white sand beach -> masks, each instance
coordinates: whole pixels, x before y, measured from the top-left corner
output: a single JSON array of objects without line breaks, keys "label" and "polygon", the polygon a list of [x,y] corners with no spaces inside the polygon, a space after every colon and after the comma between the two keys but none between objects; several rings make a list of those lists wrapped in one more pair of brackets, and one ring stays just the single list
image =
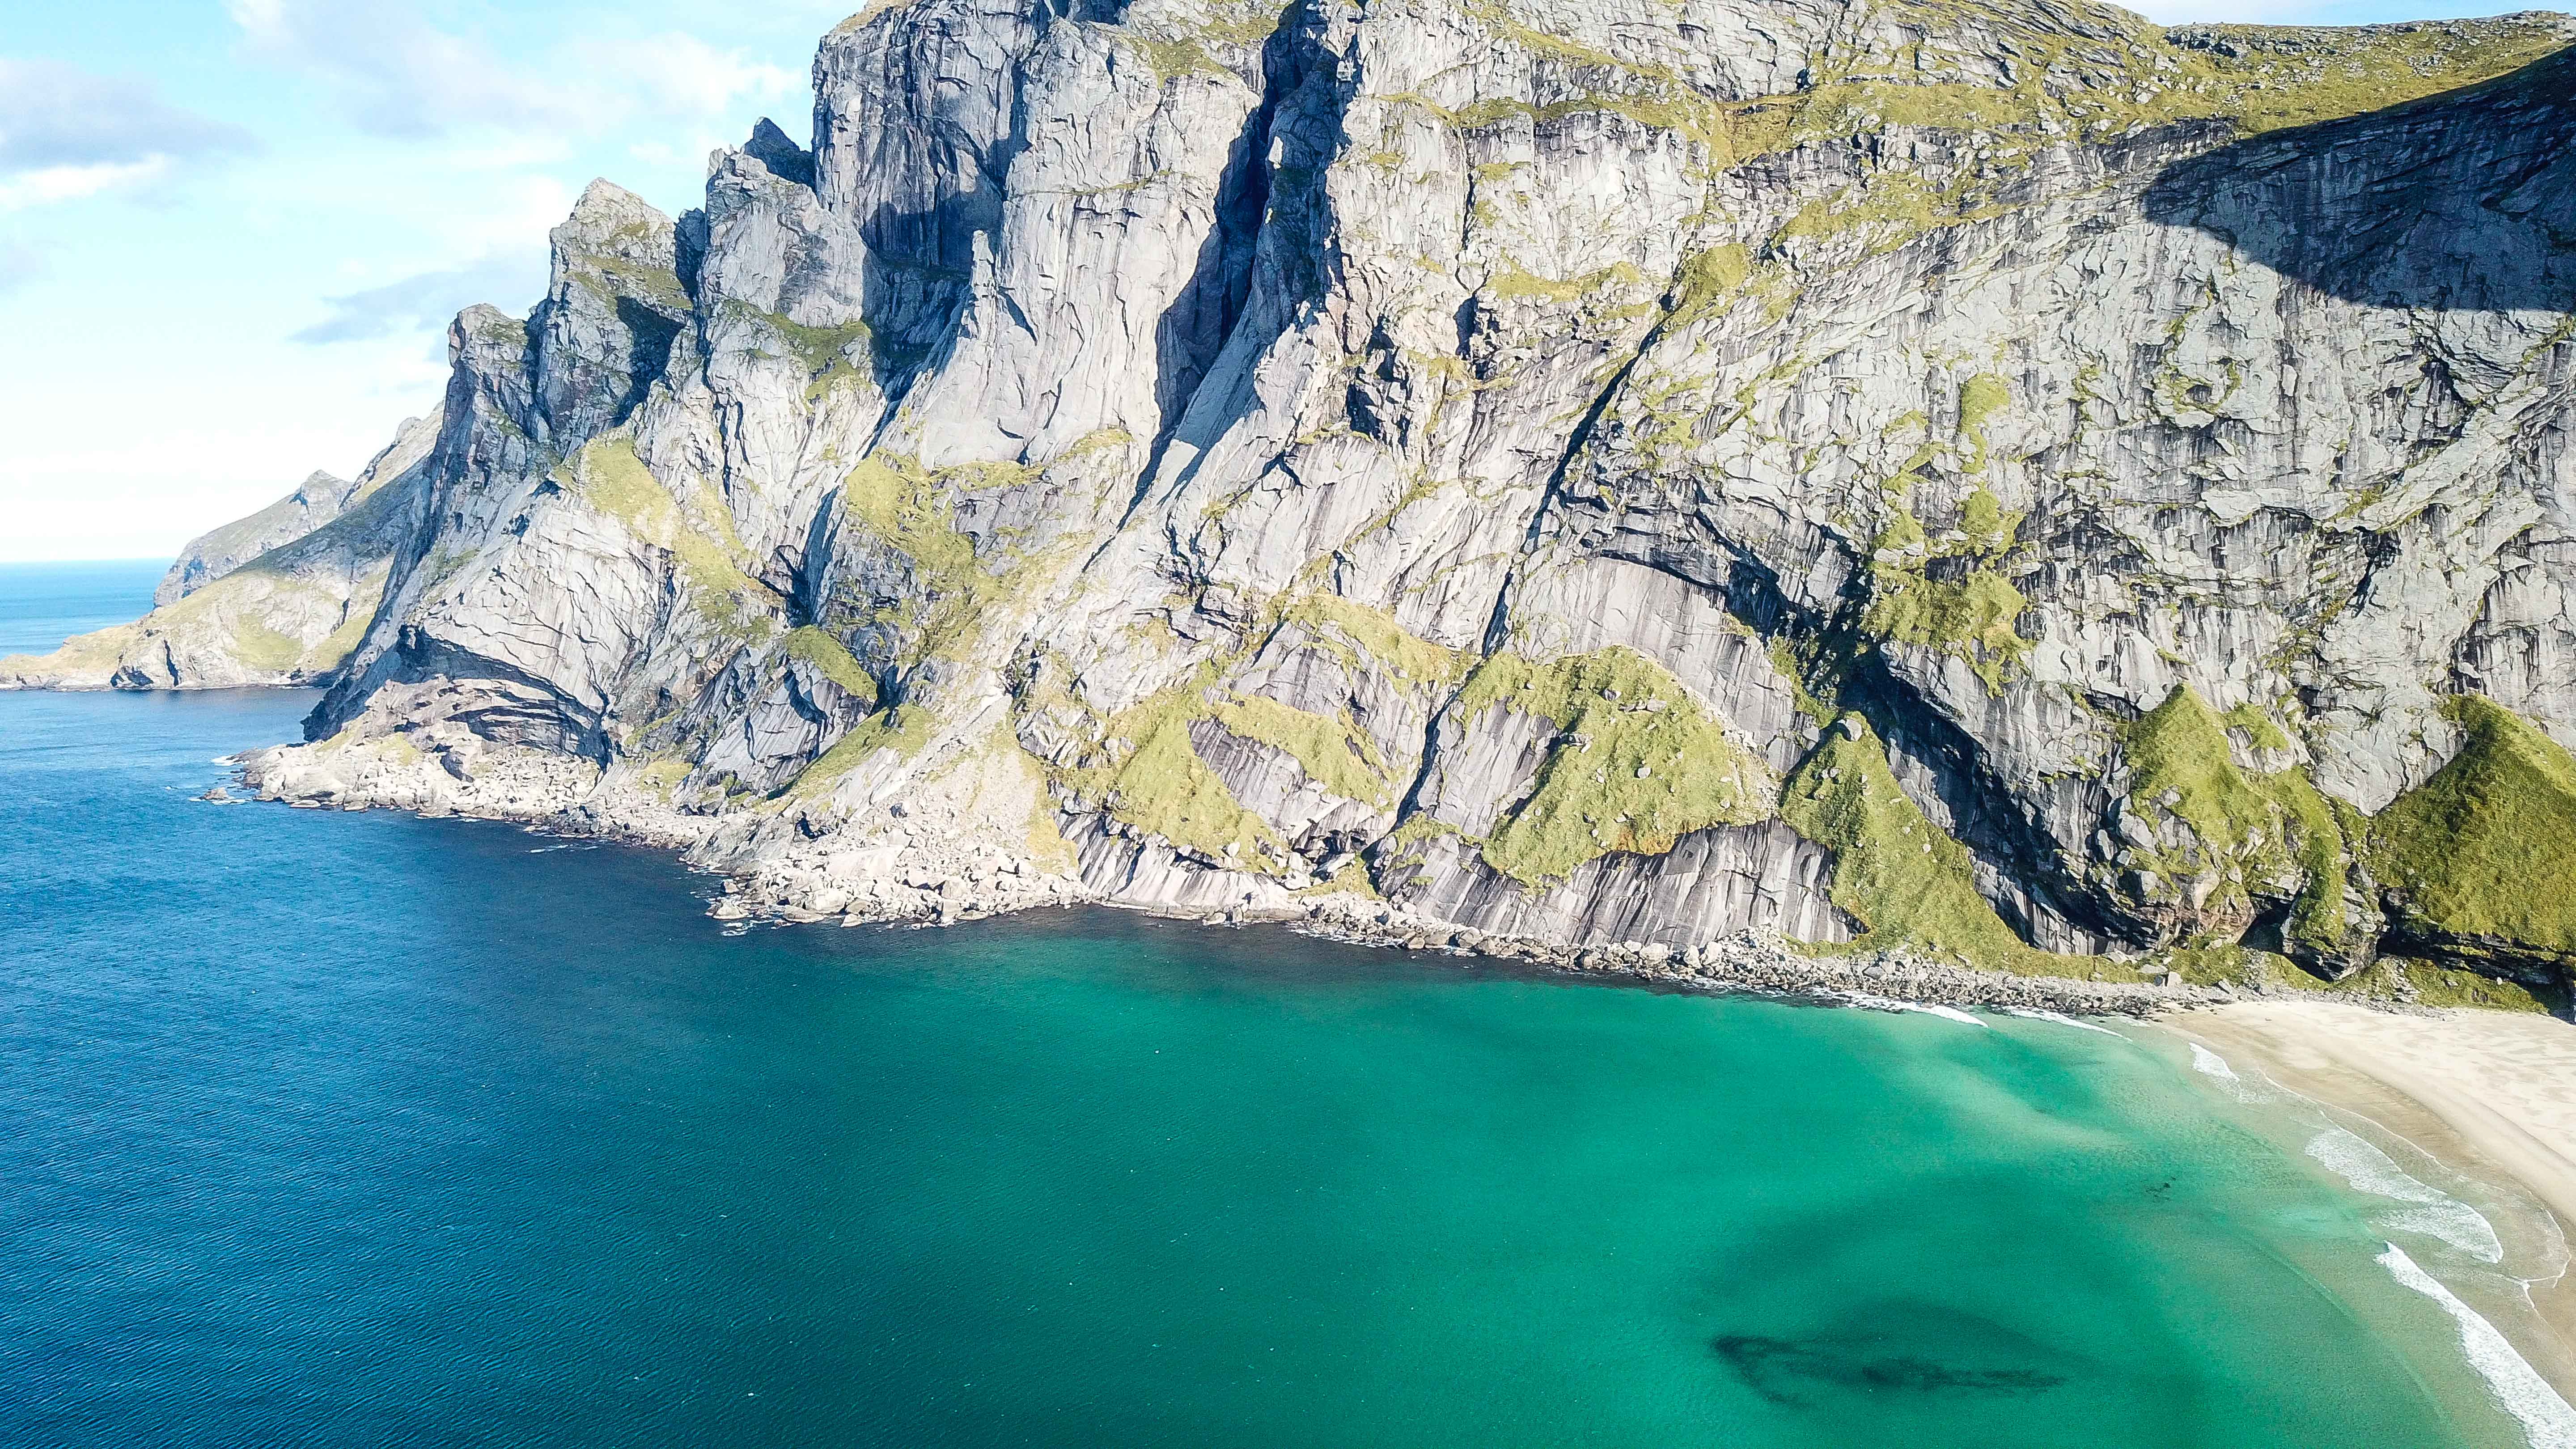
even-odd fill
[{"label": "white sand beach", "polygon": [[[2561,1235],[2576,1239],[2576,1025],[2534,1014],[2465,1010],[2399,1014],[2315,1001],[2253,1001],[2168,1019],[2169,1026],[2240,1063],[2251,1063],[2290,1090],[2362,1116],[2468,1178],[2518,1187],[2556,1219]],[[2564,1397],[2576,1402],[2576,1273],[2531,1285],[2539,1323],[2508,1334]],[[2530,1342],[2535,1327],[2555,1342]]]}]

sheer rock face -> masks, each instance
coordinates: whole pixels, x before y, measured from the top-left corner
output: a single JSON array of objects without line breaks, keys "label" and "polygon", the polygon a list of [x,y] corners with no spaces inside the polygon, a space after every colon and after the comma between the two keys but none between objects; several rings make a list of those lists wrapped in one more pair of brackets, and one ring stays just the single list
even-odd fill
[{"label": "sheer rock face", "polygon": [[[1255,7],[1149,0],[1118,8],[913,0],[856,18],[823,40],[812,152],[770,126],[712,164],[705,206],[672,222],[602,183],[557,232],[549,295],[525,324],[484,308],[457,320],[454,379],[372,622],[310,726],[316,740],[452,739],[576,761],[595,809],[668,808],[714,863],[844,900],[922,839],[1037,867],[1124,902],[1227,909],[1356,888],[1453,924],[1553,939],[1696,942],[1738,927],[1965,951],[1990,926],[2074,954],[2252,931],[2324,970],[2350,970],[2405,916],[2370,819],[2427,784],[2462,743],[2448,698],[2482,693],[2563,746],[2574,742],[2576,281],[2575,30],[2559,16],[2337,31],[2154,27],[2118,10],[2034,0],[1975,9],[1766,0]],[[1964,884],[1965,913],[1926,915],[1921,871]],[[2503,970],[2563,971],[2557,946],[2487,950]]]}]

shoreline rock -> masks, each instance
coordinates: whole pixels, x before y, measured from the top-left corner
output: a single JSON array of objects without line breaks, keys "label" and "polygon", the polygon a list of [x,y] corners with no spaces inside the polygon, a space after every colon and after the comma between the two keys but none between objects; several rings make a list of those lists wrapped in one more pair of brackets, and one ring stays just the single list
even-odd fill
[{"label": "shoreline rock", "polygon": [[1067,876],[1034,870],[1030,863],[916,840],[864,851],[834,850],[820,871],[780,869],[774,856],[725,852],[719,838],[730,817],[688,816],[612,779],[593,778],[586,790],[563,774],[564,757],[535,751],[503,752],[482,745],[471,762],[451,768],[449,754],[414,749],[409,759],[361,741],[316,764],[294,746],[248,752],[235,761],[241,791],[293,808],[398,809],[426,819],[470,819],[669,851],[726,882],[707,914],[727,923],[946,926],[1051,906],[1099,905],[1214,926],[1278,925],[1343,944],[1474,957],[1559,973],[1710,993],[1773,996],[1834,1004],[2001,1008],[2142,1018],[2239,1000],[2222,988],[2009,975],[1930,960],[1901,949],[1840,956],[1800,953],[1777,933],[1748,928],[1679,951],[1659,942],[1571,945],[1487,932],[1417,915],[1358,892],[1334,892],[1296,905],[1200,909],[1116,899]]}]

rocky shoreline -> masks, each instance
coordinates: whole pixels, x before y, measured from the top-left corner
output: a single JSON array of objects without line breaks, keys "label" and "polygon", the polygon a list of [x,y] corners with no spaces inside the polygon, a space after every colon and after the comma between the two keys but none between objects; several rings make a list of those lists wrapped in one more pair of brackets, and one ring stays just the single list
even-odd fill
[{"label": "rocky shoreline", "polygon": [[[750,849],[730,836],[740,817],[695,816],[671,808],[630,777],[593,774],[558,755],[478,746],[463,734],[398,757],[369,742],[317,756],[312,746],[257,750],[235,758],[239,786],[259,800],[301,808],[406,810],[426,818],[461,818],[515,824],[534,831],[668,849],[727,883],[709,911],[718,920],[794,924],[943,926],[1048,906],[1106,905],[1221,926],[1275,924],[1348,944],[1492,959],[1544,970],[1697,991],[1794,997],[1860,1005],[1982,1008],[2143,1018],[2241,999],[2228,989],[2013,975],[1936,960],[1902,949],[1837,956],[1800,952],[1776,932],[1748,928],[1680,950],[1661,943],[1568,944],[1480,931],[1416,915],[1359,890],[1317,893],[1293,905],[1197,910],[1117,900],[1021,855],[901,830],[868,851],[835,850],[811,861]],[[232,799],[220,785],[207,798]]]},{"label": "rocky shoreline", "polygon": [[[549,234],[547,292],[523,315],[477,304],[453,320],[443,400],[351,485],[326,478],[193,546],[154,615],[0,668],[19,683],[329,682],[296,746],[251,765],[282,799],[521,819],[653,842],[730,879],[741,918],[949,921],[1071,900],[1242,918],[1273,912],[1401,941],[1472,928],[1570,969],[1676,968],[1751,927],[1741,975],[2017,1001],[2043,973],[2135,984],[2540,1002],[2576,983],[2576,896],[2529,885],[2576,875],[2576,548],[2576,261],[2548,219],[2576,214],[2576,22],[2563,15],[2237,34],[2086,7],[1472,5],[1063,8],[923,0],[876,7],[820,39],[809,133],[767,123],[710,158],[702,204],[674,216],[601,179]],[[1908,958],[1814,958],[1859,938]]]},{"label": "rocky shoreline", "polygon": [[1850,1005],[2012,1009],[2073,1015],[2115,1015],[2142,1018],[2231,1000],[2217,989],[2013,975],[1931,961],[1901,949],[1831,957],[1798,952],[1776,934],[1748,928],[1681,953],[1651,942],[1569,947],[1385,918],[1319,913],[1302,926],[1314,934],[1359,945],[1449,952],[1526,963],[1543,969],[1715,993],[1820,998]]}]

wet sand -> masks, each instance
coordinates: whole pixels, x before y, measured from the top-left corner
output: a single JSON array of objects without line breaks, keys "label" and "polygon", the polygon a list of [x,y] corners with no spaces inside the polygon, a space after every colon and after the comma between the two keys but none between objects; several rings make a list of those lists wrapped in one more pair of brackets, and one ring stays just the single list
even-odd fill
[{"label": "wet sand", "polygon": [[[2363,1117],[2466,1178],[2516,1188],[2555,1220],[2562,1241],[2576,1240],[2576,1026],[2540,1015],[2464,1010],[2403,1015],[2320,1001],[2244,1002],[2168,1019],[2168,1025],[2240,1064],[2250,1063],[2288,1089]],[[2529,1285],[2537,1321],[2496,1324],[2563,1396],[2576,1402],[2576,1272]]]}]

